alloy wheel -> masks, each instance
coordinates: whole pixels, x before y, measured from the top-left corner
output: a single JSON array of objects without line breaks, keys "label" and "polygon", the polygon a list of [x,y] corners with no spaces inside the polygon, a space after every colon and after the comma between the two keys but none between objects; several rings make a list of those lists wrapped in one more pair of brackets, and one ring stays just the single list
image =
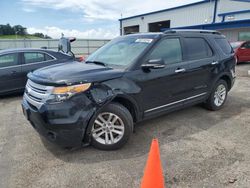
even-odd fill
[{"label": "alloy wheel", "polygon": [[124,124],[121,118],[115,114],[113,113],[107,112],[103,112],[98,115],[94,122],[91,133],[92,133],[92,138],[96,140],[97,142],[101,144],[108,145],[115,144],[121,140],[124,134],[125,128]]},{"label": "alloy wheel", "polygon": [[224,103],[226,96],[226,87],[222,84],[218,85],[218,86],[214,94],[214,104],[219,107],[220,106]]}]

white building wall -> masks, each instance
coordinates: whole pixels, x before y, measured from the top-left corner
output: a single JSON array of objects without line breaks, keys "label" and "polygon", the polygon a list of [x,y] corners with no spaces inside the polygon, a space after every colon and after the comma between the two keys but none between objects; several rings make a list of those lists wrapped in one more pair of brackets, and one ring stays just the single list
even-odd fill
[{"label": "white building wall", "polygon": [[229,17],[233,16],[233,22],[234,21],[239,20],[243,20],[250,19],[250,13],[245,13],[243,14],[235,14],[229,15],[225,17],[225,21],[232,21],[232,19]]},{"label": "white building wall", "polygon": [[140,32],[148,32],[148,24],[154,22],[169,20],[171,20],[170,24],[170,28],[179,27],[190,25],[196,25],[210,23],[213,21],[214,2],[209,3],[205,3],[192,6],[185,7],[164,12],[157,13],[144,16],[137,17],[125,20],[122,21],[122,28],[135,25],[139,25],[140,29]]},{"label": "white building wall", "polygon": [[[124,27],[139,25],[139,32],[148,32],[148,24],[151,23],[163,21],[170,20],[170,27],[174,28],[199,25],[208,24],[212,24],[213,20],[215,5],[216,1],[212,0],[214,1],[179,8],[151,14],[146,15],[132,18],[126,19],[122,21],[122,34],[124,34]],[[233,12],[250,10],[250,2],[239,1],[235,0],[217,0],[217,8],[215,22],[220,24],[223,20],[223,16],[217,16],[221,14]],[[245,26],[240,27],[242,28],[226,29],[218,29],[226,36],[229,41],[237,41],[239,38],[239,33],[244,31],[245,32],[250,32],[250,28]],[[224,15],[224,22],[227,22],[241,20],[250,20],[250,12],[246,12],[244,13],[233,13],[229,15]]]},{"label": "white building wall", "polygon": [[[122,22],[122,28],[135,25],[139,25],[140,29],[140,32],[148,32],[148,24],[153,22],[157,22],[166,20],[170,20],[170,26],[171,28],[196,25],[205,24],[209,24],[213,22],[214,9],[215,1],[204,3],[185,7],[181,8],[158,13],[151,14],[124,20]],[[250,10],[250,3],[248,2],[229,0],[218,0],[216,22],[218,23],[222,22],[223,16],[218,16],[218,14],[246,10]],[[224,21],[232,21],[232,15],[234,20],[241,20],[250,19],[250,13],[233,14],[226,16]]]},{"label": "white building wall", "polygon": [[[218,2],[217,11],[217,15],[219,14],[231,12],[246,10],[250,10],[250,2],[237,1],[229,0],[219,0]],[[243,14],[233,14],[234,18],[234,20],[239,20],[250,19],[250,13],[245,13]],[[221,22],[222,20],[222,16],[217,16],[216,18],[216,22]],[[230,21],[229,16],[226,16],[225,19],[225,21]]]},{"label": "white building wall", "polygon": [[249,32],[250,30],[249,28],[240,28],[236,29],[232,29],[220,30],[221,33],[226,36],[227,40],[231,42],[233,42],[238,41],[239,37],[239,32]]},{"label": "white building wall", "polygon": [[241,1],[227,0],[219,0],[218,2],[218,6],[217,13],[224,13],[238,11],[246,10],[250,10],[250,3],[248,2]]}]

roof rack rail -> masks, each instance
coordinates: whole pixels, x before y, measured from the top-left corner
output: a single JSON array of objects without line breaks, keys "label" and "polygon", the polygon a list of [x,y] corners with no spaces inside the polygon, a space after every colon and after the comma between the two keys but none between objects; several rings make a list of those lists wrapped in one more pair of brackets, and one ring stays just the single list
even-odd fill
[{"label": "roof rack rail", "polygon": [[171,33],[176,33],[176,30],[170,29],[168,29],[163,32],[164,34]]},{"label": "roof rack rail", "polygon": [[165,34],[171,33],[184,32],[190,32],[197,33],[212,34],[216,34],[220,35],[222,34],[218,31],[214,30],[205,30],[189,29],[170,29],[163,32]]}]

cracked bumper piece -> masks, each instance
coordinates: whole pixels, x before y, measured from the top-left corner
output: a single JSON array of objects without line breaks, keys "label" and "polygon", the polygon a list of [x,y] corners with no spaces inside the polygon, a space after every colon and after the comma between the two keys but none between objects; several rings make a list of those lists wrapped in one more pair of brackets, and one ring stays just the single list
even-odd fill
[{"label": "cracked bumper piece", "polygon": [[44,104],[38,109],[33,106],[24,98],[22,104],[23,113],[36,131],[42,136],[51,142],[56,144],[62,147],[80,147],[82,144],[87,126],[95,110],[95,109],[91,104],[89,100],[86,96],[81,96],[81,99],[77,98],[68,100],[68,101],[62,103],[50,104]]}]

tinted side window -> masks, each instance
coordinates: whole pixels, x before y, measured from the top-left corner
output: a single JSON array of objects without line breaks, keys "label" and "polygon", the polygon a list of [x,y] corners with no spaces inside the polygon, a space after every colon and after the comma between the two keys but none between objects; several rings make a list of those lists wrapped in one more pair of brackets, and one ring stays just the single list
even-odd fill
[{"label": "tinted side window", "polygon": [[242,47],[244,47],[250,49],[250,42],[246,42]]},{"label": "tinted side window", "polygon": [[25,64],[33,63],[38,62],[46,61],[45,56],[45,54],[37,52],[25,52],[24,54]]},{"label": "tinted side window", "polygon": [[210,57],[213,55],[212,51],[210,47],[206,41],[205,39],[201,38],[185,38],[186,47],[187,59],[190,60],[201,59],[205,58]]},{"label": "tinted side window", "polygon": [[14,53],[13,54],[9,54],[0,56],[0,68],[2,67],[6,67],[11,66],[18,65],[18,54]]},{"label": "tinted side window", "polygon": [[149,59],[160,59],[160,58],[164,60],[165,64],[170,64],[177,63],[182,61],[182,51],[180,41],[178,38],[168,38],[170,39],[165,39],[160,42],[155,48],[152,52],[149,57]]},{"label": "tinted side window", "polygon": [[231,46],[227,40],[223,38],[216,38],[215,41],[219,46],[225,54],[231,54],[233,51]]},{"label": "tinted side window", "polygon": [[45,54],[45,60],[47,61],[55,59],[53,58],[47,54]]}]

